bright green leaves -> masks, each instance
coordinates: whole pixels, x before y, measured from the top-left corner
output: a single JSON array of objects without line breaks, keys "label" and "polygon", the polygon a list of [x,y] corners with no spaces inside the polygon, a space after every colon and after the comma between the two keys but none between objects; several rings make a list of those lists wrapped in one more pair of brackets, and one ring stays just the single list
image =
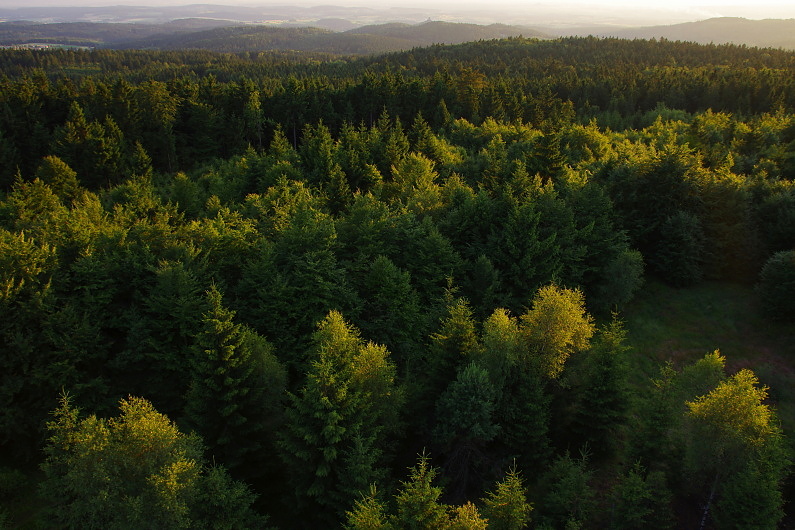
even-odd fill
[{"label": "bright green leaves", "polygon": [[759,446],[777,432],[777,428],[773,421],[773,412],[763,403],[767,397],[767,388],[758,386],[758,379],[751,370],[743,369],[728,379],[720,382],[711,392],[686,403],[689,417],[706,432],[702,433],[712,439],[712,445],[715,451],[722,452],[727,449],[726,445]]},{"label": "bright green leaves", "polygon": [[523,335],[531,349],[533,356],[539,361],[541,372],[547,377],[553,379],[558,377],[562,371],[567,358],[573,353],[587,348],[594,329],[592,318],[585,312],[584,297],[581,291],[561,288],[553,284],[540,288],[533,299],[532,308],[521,317]]},{"label": "bright green leaves", "polygon": [[[120,401],[120,416],[106,420],[93,416],[80,420],[78,409],[72,408],[68,397],[64,396],[48,427],[51,434],[46,448],[47,460],[42,466],[46,477],[42,485],[42,493],[53,506],[51,515],[58,524],[72,528],[127,528],[131,526],[163,528],[183,528],[223,521],[231,516],[243,524],[259,524],[263,522],[249,509],[254,497],[243,484],[232,482],[221,469],[214,469],[205,475],[202,465],[200,438],[182,434],[167,417],[157,412],[147,400],[133,397]],[[209,495],[225,498],[225,506],[215,502],[218,511],[208,513],[202,503]]]}]

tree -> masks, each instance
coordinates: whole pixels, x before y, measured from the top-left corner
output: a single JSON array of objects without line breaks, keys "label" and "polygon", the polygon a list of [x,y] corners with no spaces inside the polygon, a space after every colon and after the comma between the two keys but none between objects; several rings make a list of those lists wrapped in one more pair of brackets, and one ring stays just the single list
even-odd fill
[{"label": "tree", "polygon": [[395,368],[385,347],[362,341],[357,330],[348,324],[339,312],[331,311],[319,325],[313,339],[312,363],[304,386],[297,395],[290,393],[285,425],[280,434],[279,449],[289,472],[288,479],[294,489],[296,506],[313,509],[307,517],[320,524],[329,524],[345,513],[354,497],[385,476],[384,464],[392,441],[399,431],[399,416],[403,399],[401,389],[395,385]]},{"label": "tree", "polygon": [[52,286],[53,278],[57,273],[57,255],[54,247],[23,232],[12,232],[0,227],[0,345],[0,422],[0,444],[9,455],[31,457],[36,444],[38,424],[48,408],[44,395],[55,391],[65,381],[59,381],[54,372],[72,367],[61,357],[61,365],[55,371],[45,339],[49,317],[55,302]]},{"label": "tree", "polygon": [[76,198],[80,190],[80,184],[77,178],[77,173],[67,164],[59,158],[55,156],[48,156],[43,158],[36,172],[36,177],[48,185],[64,204],[69,204],[72,200]]},{"label": "tree", "polygon": [[672,496],[666,482],[665,476],[661,471],[656,471],[647,473],[641,464],[636,462],[621,479],[612,492],[614,507],[611,513],[611,528],[620,529],[636,529],[640,528],[661,529],[671,528],[673,521],[673,513],[671,508]]},{"label": "tree", "polygon": [[584,380],[576,392],[576,408],[573,429],[581,441],[601,455],[609,454],[615,449],[619,438],[618,431],[625,423],[630,400],[627,384],[627,368],[625,355],[628,348],[625,344],[626,333],[621,322],[614,318],[612,322],[600,330],[596,340],[585,356]]},{"label": "tree", "polygon": [[442,320],[438,331],[431,335],[431,345],[427,352],[426,390],[434,400],[455,379],[458,367],[463,365],[469,357],[478,350],[478,339],[471,309],[467,301],[461,298],[448,301],[447,314]]},{"label": "tree", "polygon": [[795,250],[774,253],[766,262],[760,274],[757,290],[760,296],[763,310],[771,319],[791,321],[795,319]]},{"label": "tree", "polygon": [[539,514],[538,518],[541,528],[578,528],[587,524],[595,508],[593,488],[589,484],[592,473],[588,468],[587,455],[582,454],[580,460],[571,459],[571,455],[567,452],[555,460],[549,470],[542,479],[545,488],[537,504]]},{"label": "tree", "polygon": [[[122,528],[137,527],[160,528],[186,528],[206,525],[215,528],[230,528],[234,523],[259,526],[265,521],[250,509],[254,497],[244,484],[231,481],[222,468],[203,469],[201,439],[194,435],[185,435],[165,416],[157,412],[149,402],[141,398],[131,397],[120,401],[120,414],[117,418],[104,419],[91,416],[80,420],[79,409],[72,407],[68,395],[64,395],[48,426],[50,436],[45,451],[47,458],[42,467],[45,477],[41,487],[42,494],[53,507],[48,516],[66,528]],[[206,510],[210,502],[217,509]]]},{"label": "tree", "polygon": [[390,530],[394,528],[390,521],[384,505],[377,497],[378,492],[375,485],[371,485],[368,495],[362,494],[361,498],[357,500],[352,510],[346,512],[347,521],[346,528],[349,530]]},{"label": "tree", "polygon": [[439,502],[442,492],[442,488],[433,484],[437,474],[436,469],[430,466],[428,455],[422,454],[419,459],[417,465],[410,470],[410,478],[406,481],[402,482],[402,486],[395,498],[397,505],[396,523],[399,528],[414,530],[421,530],[433,528],[446,528],[449,524],[449,516],[447,510],[447,506]]},{"label": "tree", "polygon": [[57,134],[56,151],[61,159],[73,168],[81,182],[91,190],[118,182],[123,164],[123,149],[124,135],[110,116],[106,116],[104,122],[90,121],[86,118],[83,110],[77,102],[72,102],[67,121]]},{"label": "tree", "polygon": [[530,514],[533,508],[526,498],[526,489],[523,484],[523,480],[514,465],[496,485],[496,489],[489,491],[483,501],[483,514],[489,523],[489,528],[496,530],[520,530],[527,527],[531,519]]},{"label": "tree", "polygon": [[[775,528],[783,515],[781,487],[789,461],[781,449],[780,431],[773,411],[764,402],[767,397],[767,387],[758,387],[758,380],[751,370],[744,369],[720,383],[710,392],[686,403],[687,408],[685,428],[686,458],[686,474],[692,485],[704,491],[709,489],[703,517],[707,517],[716,495],[720,501],[717,505],[717,520],[738,525],[740,520],[753,518],[763,527]],[[738,506],[744,506],[752,511],[744,513]]]},{"label": "tree", "polygon": [[380,255],[367,262],[368,269],[364,274],[360,291],[363,304],[363,318],[360,327],[364,333],[378,343],[383,344],[390,350],[397,365],[407,374],[417,370],[416,364],[420,353],[420,345],[425,337],[424,333],[427,329],[426,317],[421,310],[417,292],[411,285],[409,273],[399,268],[386,256]]},{"label": "tree", "polygon": [[[267,433],[272,421],[267,416],[275,407],[266,401],[266,389],[262,383],[284,384],[283,377],[261,374],[258,369],[263,361],[253,358],[252,346],[256,345],[257,339],[247,334],[240,325],[233,322],[234,312],[223,307],[221,294],[214,284],[206,294],[207,309],[202,318],[203,327],[196,341],[191,385],[186,398],[186,422],[207,440],[210,453],[235,474],[251,479],[262,472],[261,465],[265,458],[263,444],[269,437]],[[259,356],[267,356],[269,352],[259,350]]]},{"label": "tree", "polygon": [[705,239],[700,220],[693,214],[683,211],[678,211],[665,220],[661,227],[661,233],[659,245],[655,254],[649,262],[664,280],[675,286],[687,286],[700,282],[703,278],[703,267],[705,248]]},{"label": "tree", "polygon": [[475,358],[477,363],[487,369],[497,392],[497,404],[494,421],[501,427],[496,440],[509,455],[514,455],[525,470],[534,470],[546,465],[549,449],[550,397],[546,394],[542,377],[535,365],[529,361],[518,323],[505,309],[497,309],[483,324],[482,345]]},{"label": "tree", "polygon": [[448,528],[452,530],[486,530],[488,521],[481,516],[476,506],[471,502],[466,502],[465,504],[452,508],[452,519]]},{"label": "tree", "polygon": [[484,459],[483,446],[497,436],[499,428],[495,421],[495,413],[497,394],[487,371],[476,364],[472,363],[459,371],[457,379],[451,383],[436,402],[436,424],[434,430],[434,438],[441,446],[446,457],[445,474],[451,481],[451,494],[454,499],[463,499],[472,487],[479,485],[472,476],[482,465]]},{"label": "tree", "polygon": [[585,303],[583,294],[579,289],[573,290],[551,284],[537,290],[532,302],[532,308],[521,316],[521,325],[523,339],[529,351],[529,361],[537,364],[541,374],[550,379],[556,379],[562,372],[567,358],[573,353],[587,348],[594,329],[592,318],[585,311]]}]

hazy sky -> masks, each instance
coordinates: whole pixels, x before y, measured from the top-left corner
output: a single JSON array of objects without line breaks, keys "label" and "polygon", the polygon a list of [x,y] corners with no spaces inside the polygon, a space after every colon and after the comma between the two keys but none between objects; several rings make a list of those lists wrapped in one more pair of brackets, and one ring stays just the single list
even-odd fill
[{"label": "hazy sky", "polygon": [[540,22],[566,24],[608,23],[640,25],[668,24],[724,16],[737,16],[754,19],[771,18],[795,18],[795,0],[760,0],[759,4],[744,0],[561,0],[365,0],[21,0],[0,0],[0,8],[47,6],[108,6],[119,5],[142,6],[167,6],[197,4],[217,4],[255,6],[274,6],[297,5],[302,6],[323,5],[385,7],[409,7],[440,11],[440,17],[459,15],[468,11],[475,12],[501,22],[511,23],[513,17],[524,19],[533,18]]}]

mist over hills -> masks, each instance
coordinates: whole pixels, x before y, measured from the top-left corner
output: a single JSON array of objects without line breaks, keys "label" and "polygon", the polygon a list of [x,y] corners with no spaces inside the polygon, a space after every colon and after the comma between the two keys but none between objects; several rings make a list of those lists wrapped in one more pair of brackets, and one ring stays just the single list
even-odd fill
[{"label": "mist over hills", "polygon": [[0,8],[0,27],[0,46],[39,43],[111,48],[174,49],[182,48],[232,52],[284,50],[341,54],[369,54],[403,50],[435,44],[453,44],[518,36],[542,38],[589,35],[630,39],[660,38],[706,44],[731,43],[750,46],[795,49],[795,19],[752,20],[734,17],[725,17],[668,25],[631,27],[623,24],[576,25],[579,15],[572,14],[571,24],[530,24],[474,23],[433,18],[434,9],[408,8],[320,6],[234,6],[199,4],[179,6],[38,7]]}]

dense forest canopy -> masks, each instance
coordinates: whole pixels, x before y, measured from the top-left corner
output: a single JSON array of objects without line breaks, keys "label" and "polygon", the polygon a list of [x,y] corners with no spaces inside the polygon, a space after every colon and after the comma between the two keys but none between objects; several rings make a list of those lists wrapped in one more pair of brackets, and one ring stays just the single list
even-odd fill
[{"label": "dense forest canopy", "polygon": [[0,522],[40,517],[62,526],[253,527],[445,528],[670,528],[706,519],[714,528],[775,527],[783,517],[791,447],[766,388],[751,369],[731,370],[717,350],[692,363],[667,363],[641,382],[630,377],[631,350],[621,313],[647,278],[686,289],[707,279],[758,284],[759,308],[773,320],[791,320],[795,275],[795,53],[675,42],[582,38],[541,41],[511,38],[371,57],[123,51],[3,51],[0,55],[0,448],[0,490],[8,498]]}]

